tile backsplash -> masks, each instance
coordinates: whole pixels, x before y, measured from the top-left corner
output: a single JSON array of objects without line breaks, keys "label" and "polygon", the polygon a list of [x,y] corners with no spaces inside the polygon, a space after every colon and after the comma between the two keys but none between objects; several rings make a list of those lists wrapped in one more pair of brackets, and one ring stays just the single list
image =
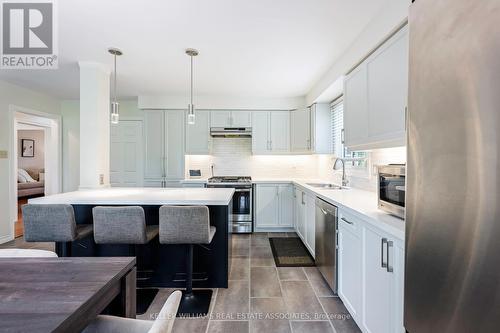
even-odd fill
[{"label": "tile backsplash", "polygon": [[[248,175],[254,178],[299,178],[322,179],[339,183],[341,176],[341,170],[333,171],[334,155],[252,155],[252,138],[212,138],[212,155],[186,155],[186,179],[189,169],[200,169],[204,179],[211,176],[210,166],[214,165],[214,174],[218,176],[241,175]],[[399,148],[379,149],[370,152],[370,162],[368,168],[363,172],[347,168],[347,173],[351,186],[374,191],[376,186],[376,177],[373,166],[391,163],[406,163],[406,150],[403,146]]]}]

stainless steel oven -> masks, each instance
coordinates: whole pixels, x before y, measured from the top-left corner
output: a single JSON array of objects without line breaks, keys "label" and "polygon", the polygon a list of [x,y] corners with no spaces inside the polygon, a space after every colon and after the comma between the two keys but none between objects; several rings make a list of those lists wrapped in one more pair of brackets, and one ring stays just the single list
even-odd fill
[{"label": "stainless steel oven", "polygon": [[405,196],[406,192],[405,181],[405,165],[401,164],[389,164],[391,165],[379,166],[378,169],[378,208],[387,212],[400,218],[404,219],[405,215]]},{"label": "stainless steel oven", "polygon": [[233,196],[232,211],[230,220],[232,233],[251,233],[253,230],[253,204],[252,185],[250,177],[225,177],[213,177],[209,179],[207,186],[214,188],[218,187],[227,188],[234,188],[235,192]]}]

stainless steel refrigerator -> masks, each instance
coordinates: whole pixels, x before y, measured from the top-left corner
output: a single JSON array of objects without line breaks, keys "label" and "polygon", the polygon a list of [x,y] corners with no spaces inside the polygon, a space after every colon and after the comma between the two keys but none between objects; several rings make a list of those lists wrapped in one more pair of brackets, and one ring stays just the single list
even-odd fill
[{"label": "stainless steel refrigerator", "polygon": [[404,319],[406,330],[411,333],[430,332],[500,332],[500,324],[500,0],[416,0],[410,7],[409,23],[410,37],[410,61],[409,78],[407,189],[406,230],[405,304]]}]

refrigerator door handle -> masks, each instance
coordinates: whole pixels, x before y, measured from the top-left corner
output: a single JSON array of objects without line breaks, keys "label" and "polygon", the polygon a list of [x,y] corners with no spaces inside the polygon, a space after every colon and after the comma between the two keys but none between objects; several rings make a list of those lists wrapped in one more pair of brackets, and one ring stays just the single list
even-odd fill
[{"label": "refrigerator door handle", "polygon": [[388,244],[387,243],[387,238],[382,238],[381,241],[381,267],[383,268],[387,268],[387,262],[384,262],[384,245]]},{"label": "refrigerator door handle", "polygon": [[390,265],[390,257],[389,252],[390,254],[390,248],[394,247],[393,246],[393,241],[388,241],[387,244],[387,272],[392,273],[393,271],[393,266]]}]

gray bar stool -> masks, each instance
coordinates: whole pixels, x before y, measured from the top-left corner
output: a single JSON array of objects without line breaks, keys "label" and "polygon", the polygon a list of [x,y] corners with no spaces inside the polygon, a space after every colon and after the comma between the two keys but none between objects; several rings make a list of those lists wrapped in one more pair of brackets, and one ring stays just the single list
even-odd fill
[{"label": "gray bar stool", "polygon": [[60,256],[67,257],[71,256],[71,250],[72,242],[88,236],[92,234],[92,224],[76,224],[73,206],[66,204],[49,204],[45,205],[35,204],[28,204],[22,206],[24,230],[24,237],[27,242],[56,242],[56,251]]},{"label": "gray bar stool", "polygon": [[158,235],[158,226],[146,226],[145,215],[143,208],[139,206],[109,207],[98,206],[93,208],[94,234],[94,239],[96,244],[146,244]]},{"label": "gray bar stool", "polygon": [[187,245],[187,260],[186,289],[183,294],[177,316],[206,316],[209,310],[212,294],[212,290],[197,290],[193,291],[192,287],[193,271],[193,244],[210,244],[216,232],[216,227],[210,226],[209,211],[208,207],[204,206],[161,206],[159,212],[159,222],[160,234],[159,238],[161,244],[182,244]]}]

